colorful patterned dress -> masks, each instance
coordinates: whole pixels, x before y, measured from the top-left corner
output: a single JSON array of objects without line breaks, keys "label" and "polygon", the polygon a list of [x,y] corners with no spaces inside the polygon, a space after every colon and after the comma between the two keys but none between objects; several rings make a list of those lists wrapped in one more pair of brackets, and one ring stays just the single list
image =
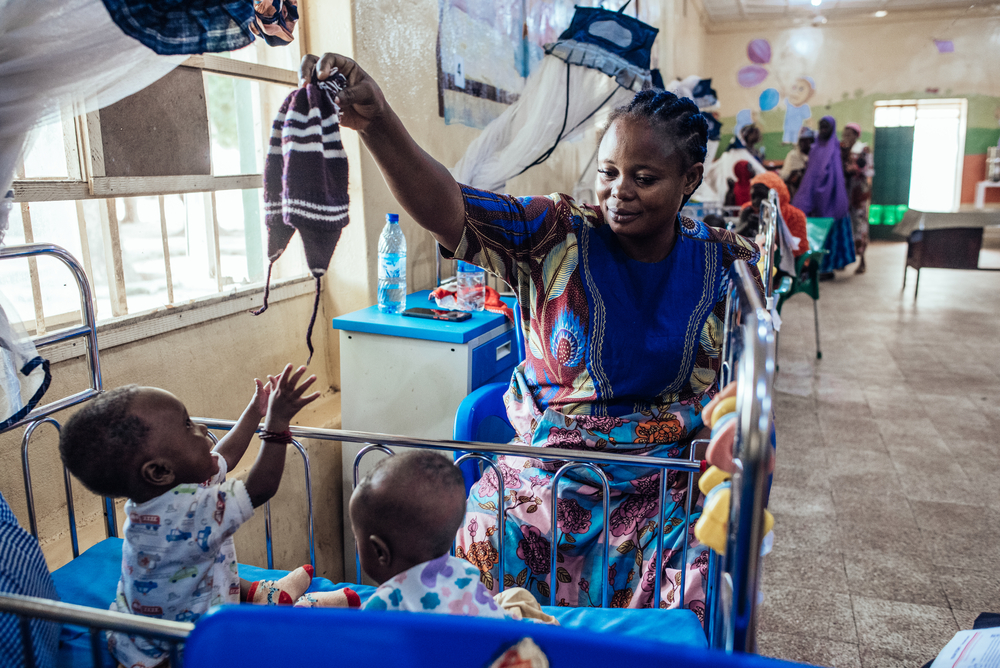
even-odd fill
[{"label": "colorful patterned dress", "polygon": [[[516,368],[504,401],[519,442],[537,446],[677,457],[687,455],[690,438],[702,425],[699,412],[714,391],[720,351],[726,278],[733,260],[747,260],[756,279],[757,246],[734,234],[679,216],[677,242],[667,258],[655,264],[629,259],[597,207],[579,206],[568,196],[516,198],[463,186],[467,226],[454,256],[483,267],[504,279],[516,292],[524,326],[525,360]],[[593,474],[579,468],[562,477],[557,514],[560,536],[555,580],[550,572],[552,518],[549,484],[558,466],[529,458],[498,457],[505,486],[505,573],[498,573],[497,478],[490,468],[472,489],[464,523],[457,536],[457,554],[481,568],[483,585],[497,593],[499,576],[507,586],[523,586],[546,605],[554,582],[558,604],[600,606],[603,575],[602,491]],[[602,467],[610,482],[610,518],[612,606],[638,608],[652,606],[659,516],[659,470],[612,465]],[[666,510],[661,607],[678,607],[687,475],[671,471],[666,479],[670,504]],[[690,532],[684,605],[702,616],[708,555]]]}]

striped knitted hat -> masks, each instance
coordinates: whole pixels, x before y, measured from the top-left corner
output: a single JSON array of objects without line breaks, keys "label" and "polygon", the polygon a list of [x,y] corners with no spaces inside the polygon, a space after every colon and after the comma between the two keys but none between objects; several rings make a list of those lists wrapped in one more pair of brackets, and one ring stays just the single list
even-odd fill
[{"label": "striped knitted hat", "polygon": [[263,306],[253,314],[258,315],[267,310],[271,272],[274,262],[279,258],[296,230],[300,232],[309,269],[316,280],[316,293],[312,317],[307,332],[307,343],[310,361],[313,353],[311,336],[319,305],[320,278],[325,274],[344,226],[348,224],[348,166],[339,131],[339,109],[333,98],[346,84],[345,76],[335,71],[326,81],[319,81],[314,77],[311,83],[292,92],[283,103],[273,123],[269,149],[265,161],[263,182],[269,265]]}]

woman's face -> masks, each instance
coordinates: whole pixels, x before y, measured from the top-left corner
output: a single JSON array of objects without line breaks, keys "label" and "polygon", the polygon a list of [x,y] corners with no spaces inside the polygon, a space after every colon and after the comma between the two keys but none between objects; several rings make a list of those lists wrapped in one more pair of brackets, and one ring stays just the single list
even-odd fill
[{"label": "woman's face", "polygon": [[819,138],[825,141],[829,139],[832,135],[833,131],[833,127],[826,119],[821,119],[819,123]]},{"label": "woman's face", "polygon": [[646,119],[620,118],[613,123],[602,138],[598,153],[598,172],[596,192],[604,217],[627,251],[639,245],[665,243],[668,251],[674,235],[674,223],[684,197],[694,192],[703,175],[703,163],[698,163],[685,170],[686,158],[669,139],[664,138]]}]

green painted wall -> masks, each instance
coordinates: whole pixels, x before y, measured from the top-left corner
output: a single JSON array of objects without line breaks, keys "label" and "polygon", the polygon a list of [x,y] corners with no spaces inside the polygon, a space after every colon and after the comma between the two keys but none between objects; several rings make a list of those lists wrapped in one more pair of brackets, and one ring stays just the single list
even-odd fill
[{"label": "green painted wall", "polygon": [[[812,105],[812,115],[807,124],[815,130],[820,118],[829,114],[837,120],[838,134],[845,124],[851,122],[859,123],[863,129],[861,140],[870,144],[873,136],[871,131],[874,121],[874,105],[876,101],[897,100],[962,98],[968,99],[967,129],[965,155],[985,154],[987,146],[995,146],[1000,138],[1000,128],[995,115],[1000,107],[1000,96],[966,95],[948,89],[937,95],[913,92],[864,94],[857,90],[854,97],[844,92],[841,100],[824,105]],[[759,113],[759,122],[763,135],[762,144],[766,149],[766,160],[782,160],[792,147],[781,143],[784,114],[784,109],[780,107],[773,110]],[[722,118],[723,128],[719,151],[723,152],[731,137],[731,131],[735,124],[735,116]]]}]

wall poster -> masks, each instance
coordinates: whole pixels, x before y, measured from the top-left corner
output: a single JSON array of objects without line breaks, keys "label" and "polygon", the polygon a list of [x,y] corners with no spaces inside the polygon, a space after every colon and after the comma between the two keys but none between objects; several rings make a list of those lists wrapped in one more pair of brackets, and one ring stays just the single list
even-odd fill
[{"label": "wall poster", "polygon": [[[519,97],[527,78],[544,56],[544,45],[555,41],[570,24],[576,6],[599,6],[617,11],[622,2],[601,2],[597,0],[446,0],[440,0],[440,17],[437,49],[439,112],[447,124],[461,124],[482,129]],[[656,3],[633,1],[626,12],[648,22],[658,17],[646,17]]]}]

